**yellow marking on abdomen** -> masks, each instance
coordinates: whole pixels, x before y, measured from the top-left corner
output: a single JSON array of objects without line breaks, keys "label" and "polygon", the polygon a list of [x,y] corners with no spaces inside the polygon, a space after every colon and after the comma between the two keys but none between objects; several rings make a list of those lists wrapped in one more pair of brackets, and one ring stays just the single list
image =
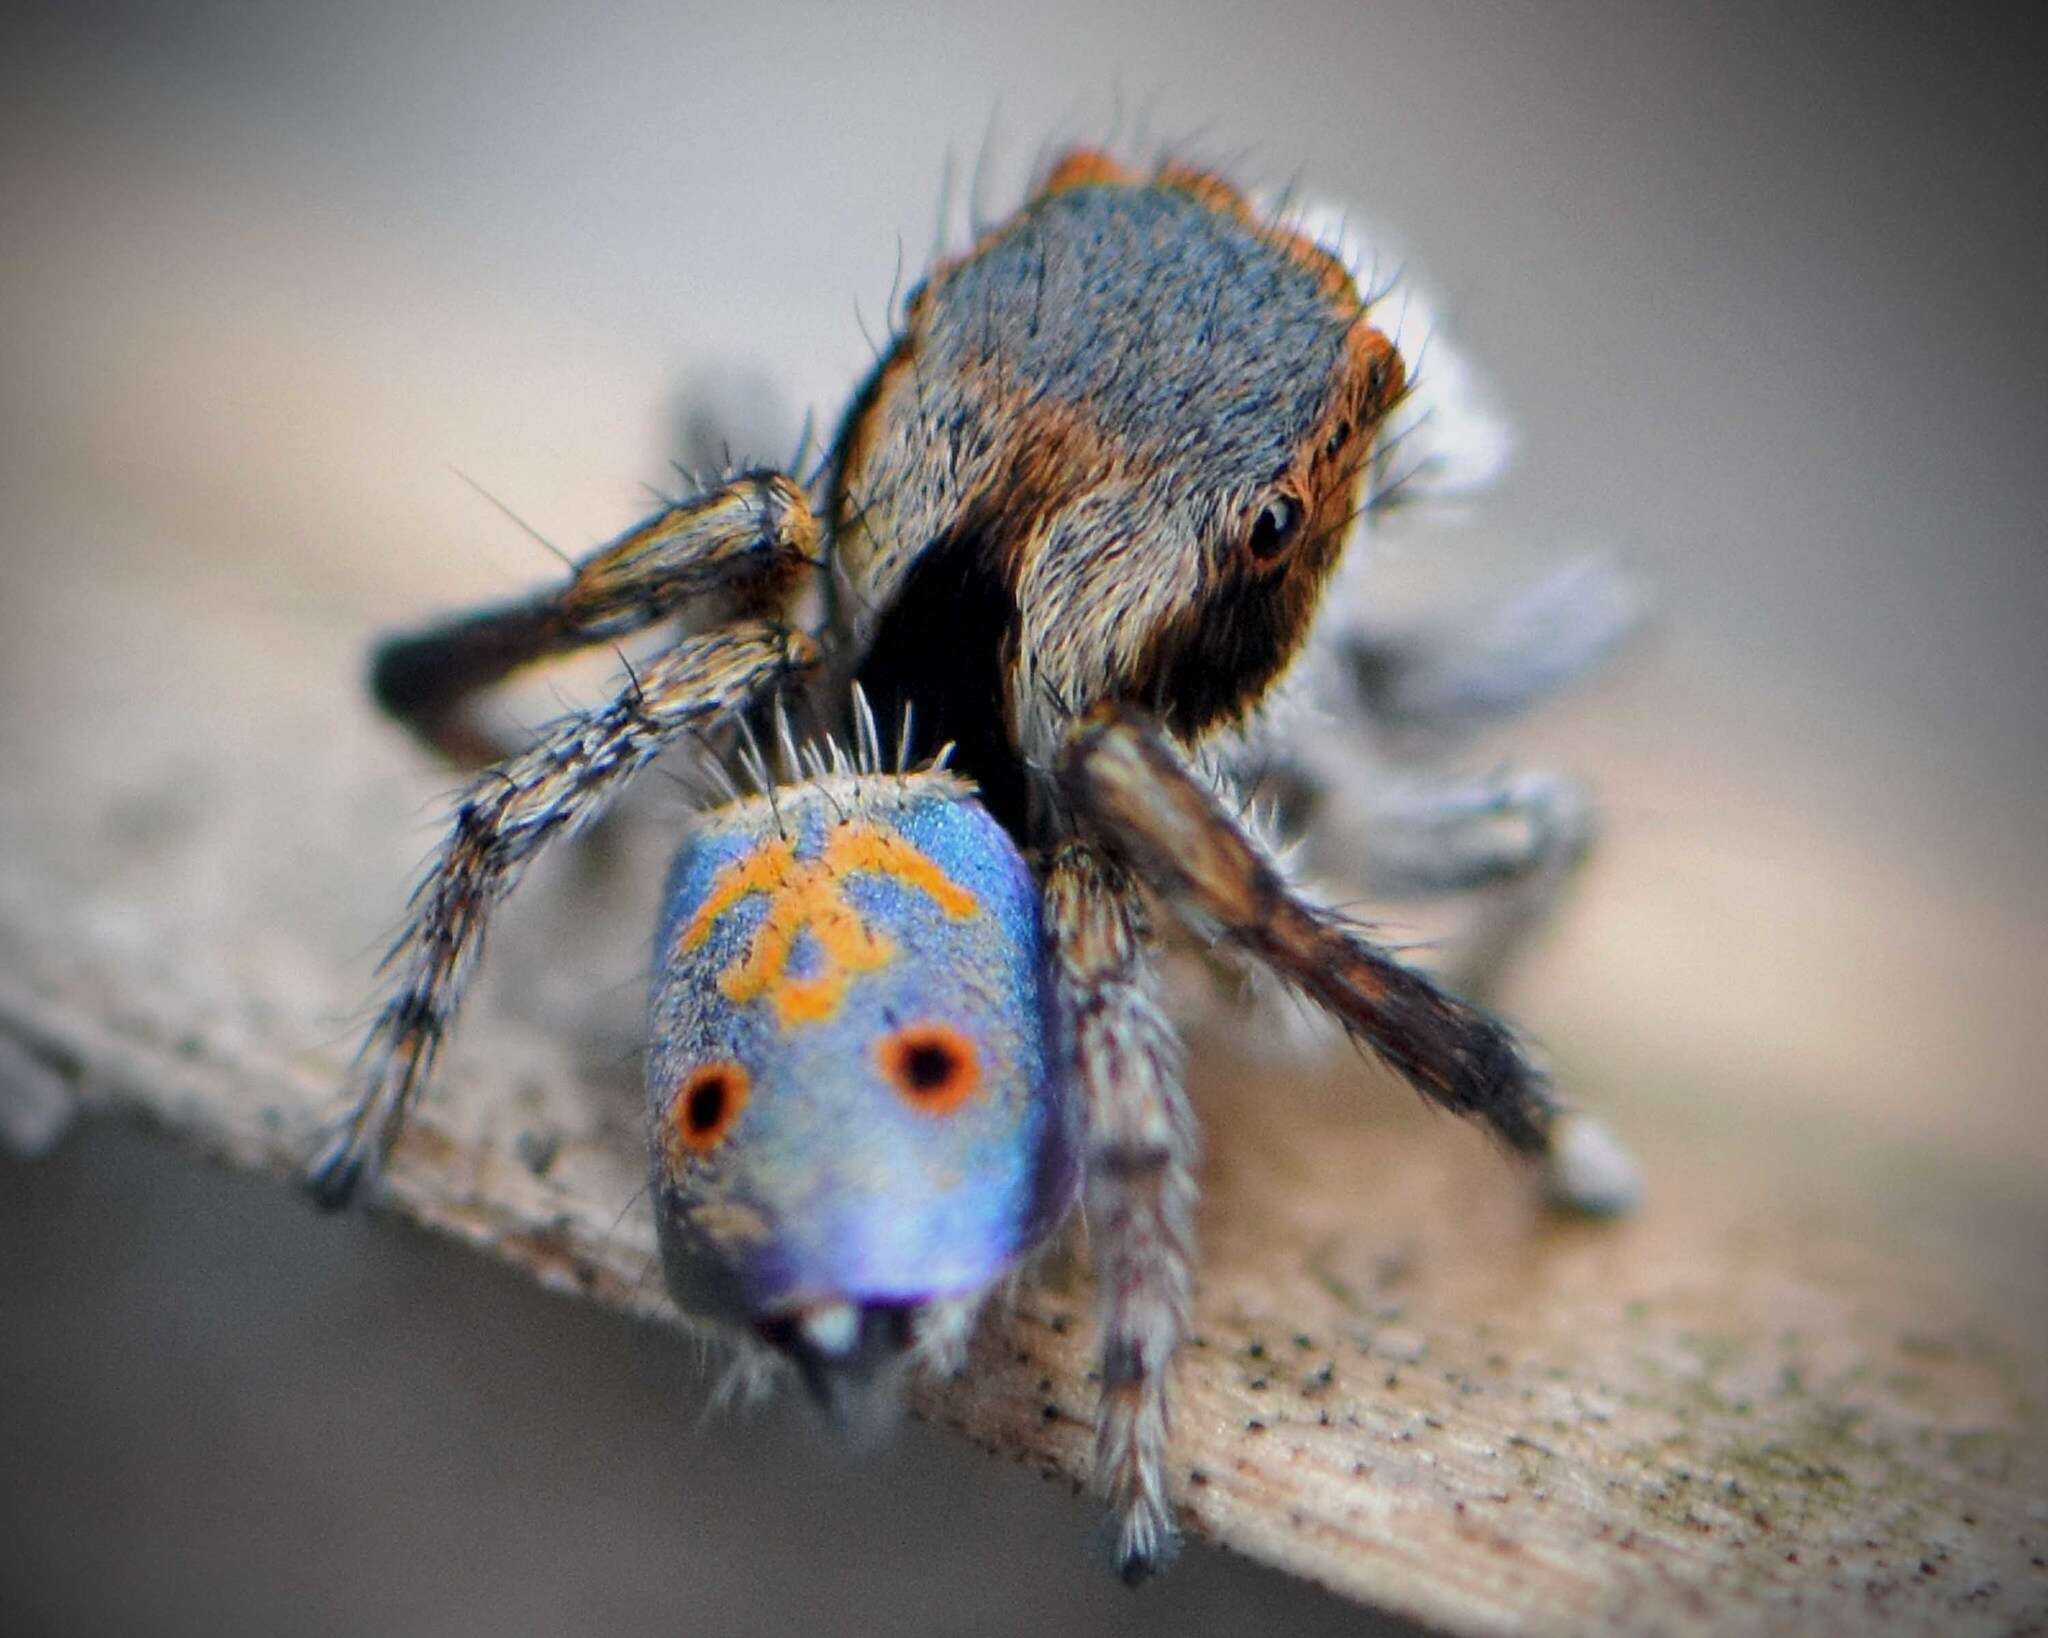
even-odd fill
[{"label": "yellow marking on abdomen", "polygon": [[[979,900],[907,840],[868,821],[849,821],[834,828],[818,858],[800,860],[786,838],[770,838],[722,869],[678,942],[683,953],[702,946],[721,917],[753,894],[767,895],[770,905],[746,952],[720,974],[720,991],[737,1004],[768,997],[784,1030],[836,1016],[854,974],[882,969],[896,956],[895,942],[868,927],[840,890],[845,879],[860,872],[888,877],[925,893],[952,920],[966,919],[980,912]],[[822,970],[808,978],[791,977],[787,968],[798,933],[808,928],[819,946]]]},{"label": "yellow marking on abdomen", "polygon": [[825,848],[820,862],[834,878],[864,872],[888,876],[926,893],[951,919],[966,919],[978,912],[979,904],[974,894],[952,881],[930,857],[896,833],[855,821],[836,827]]}]

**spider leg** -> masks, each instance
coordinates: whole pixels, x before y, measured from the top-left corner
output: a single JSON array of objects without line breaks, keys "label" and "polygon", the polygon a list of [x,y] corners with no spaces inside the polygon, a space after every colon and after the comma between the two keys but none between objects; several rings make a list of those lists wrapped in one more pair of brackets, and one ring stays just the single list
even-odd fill
[{"label": "spider leg", "polygon": [[1627,1157],[1597,1123],[1565,1111],[1505,1025],[1374,945],[1361,925],[1296,893],[1155,724],[1129,708],[1109,704],[1090,713],[1072,731],[1059,759],[1058,780],[1080,817],[1198,929],[1229,938],[1323,1007],[1429,1099],[1487,1124],[1509,1147],[1543,1163],[1549,1189],[1560,1202],[1591,1213],[1616,1213],[1632,1203],[1636,1183]]},{"label": "spider leg", "polygon": [[483,946],[489,914],[548,843],[589,823],[634,773],[678,738],[744,708],[781,679],[816,662],[816,648],[808,637],[768,622],[744,622],[684,641],[651,661],[607,706],[561,719],[538,743],[478,776],[458,800],[453,824],[412,900],[409,921],[384,963],[391,978],[388,994],[352,1071],[353,1106],[327,1145],[308,1167],[305,1183],[319,1205],[345,1205],[364,1174],[387,1154],[426,1078]]},{"label": "spider leg", "polygon": [[782,474],[764,470],[745,473],[709,493],[675,503],[578,561],[566,585],[461,615],[382,641],[372,657],[371,688],[381,706],[459,766],[476,767],[500,760],[508,750],[467,719],[465,700],[529,663],[628,635],[678,612],[690,601],[722,588],[741,589],[755,600],[739,612],[770,613],[797,574],[821,561],[821,532],[801,488]]},{"label": "spider leg", "polygon": [[1338,638],[1343,664],[1360,706],[1382,737],[1424,749],[1465,738],[1492,724],[1523,712],[1598,668],[1644,621],[1644,598],[1635,581],[1608,556],[1595,553],[1574,560],[1509,596],[1455,618],[1402,630],[1355,626]]},{"label": "spider leg", "polygon": [[1320,814],[1310,847],[1320,870],[1353,880],[1372,897],[1415,899],[1482,893],[1476,915],[1442,967],[1470,994],[1486,995],[1561,899],[1596,839],[1597,812],[1589,790],[1564,774],[1532,770],[1469,776],[1421,769],[1497,719],[1528,709],[1593,669],[1637,628],[1644,602],[1635,582],[1608,557],[1592,553],[1499,601],[1451,619],[1404,629],[1378,628],[1361,619],[1362,600],[1355,586],[1305,665],[1301,703],[1278,732],[1267,731],[1239,772],[1279,794],[1294,829]]},{"label": "spider leg", "polygon": [[1062,1009],[1070,1025],[1086,1116],[1085,1204],[1098,1264],[1102,1337],[1094,1467],[1111,1509],[1117,1568],[1133,1584],[1165,1564],[1176,1535],[1165,1491],[1165,1445],[1168,1428],[1166,1372],[1190,1321],[1196,1130],[1182,1085],[1181,1043],[1158,1003],[1152,936],[1136,887],[1123,867],[1087,842],[1068,842],[1055,855],[1046,874],[1045,906]]},{"label": "spider leg", "polygon": [[1375,897],[1422,900],[1526,882],[1530,877],[1567,869],[1584,855],[1593,840],[1596,823],[1589,792],[1574,777],[1549,771],[1519,770],[1465,778],[1393,778],[1369,797],[1361,827],[1363,885]]},{"label": "spider leg", "polygon": [[1590,850],[1597,832],[1597,813],[1588,788],[1567,774],[1541,770],[1509,770],[1478,777],[1414,776],[1364,764],[1329,771],[1353,799],[1343,804],[1352,834],[1338,839],[1327,824],[1321,834],[1350,855],[1341,865],[1373,897],[1408,901],[1480,893],[1484,900],[1468,931],[1441,965],[1462,989],[1474,995],[1491,994],[1510,962],[1556,907]]}]

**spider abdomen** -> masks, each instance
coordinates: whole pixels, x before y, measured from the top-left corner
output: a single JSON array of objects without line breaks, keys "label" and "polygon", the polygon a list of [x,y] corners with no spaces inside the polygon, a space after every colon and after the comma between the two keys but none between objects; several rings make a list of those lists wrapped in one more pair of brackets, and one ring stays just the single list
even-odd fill
[{"label": "spider abdomen", "polygon": [[904,1324],[899,1347],[915,1342],[917,1313],[930,1303],[975,1299],[1057,1223],[1071,1199],[1076,1175],[1067,1064],[1054,1045],[1035,882],[1006,834],[950,774],[843,774],[735,802],[701,816],[672,870],[657,941],[647,1077],[658,1231],[671,1290],[684,1311],[759,1334],[791,1352],[803,1315],[885,1312]]}]

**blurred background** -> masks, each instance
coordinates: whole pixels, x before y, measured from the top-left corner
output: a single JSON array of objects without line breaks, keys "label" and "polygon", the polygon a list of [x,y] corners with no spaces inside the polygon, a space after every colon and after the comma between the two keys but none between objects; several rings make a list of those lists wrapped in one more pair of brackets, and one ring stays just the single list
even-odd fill
[{"label": "blurred background", "polygon": [[[322,637],[302,663],[347,668],[372,630],[530,583],[549,562],[462,481],[467,476],[572,552],[636,517],[706,390],[749,407],[741,434],[785,437],[810,407],[827,426],[928,250],[945,168],[1003,212],[1047,142],[1173,143],[1252,182],[1301,183],[1397,229],[1518,424],[1522,455],[1499,495],[1453,532],[1393,547],[1390,577],[1457,585],[1472,563],[1503,580],[1588,543],[1618,547],[1652,579],[1663,618],[1609,686],[1545,720],[1516,750],[1588,771],[1605,791],[1610,843],[1573,914],[1511,997],[1546,1037],[1592,1044],[1608,1080],[1798,1107],[1909,1152],[1930,1140],[2022,1205],[2041,1198],[2048,801],[2041,523],[2048,459],[2039,53],[2025,37],[1908,8],[1629,5],[509,6],[446,6],[13,8],[0,28],[0,755],[33,780],[61,700],[94,682],[95,625],[52,626],[48,588],[92,570],[146,599],[204,569],[221,608],[288,609]],[[788,1411],[673,1437],[703,1399],[684,1346],[551,1298],[387,1223],[316,1223],[275,1185],[210,1173],[132,1133],[89,1130],[44,1162],[0,1166],[0,1630],[689,1631],[1361,1630],[1356,1610],[1206,1551],[1135,1601],[1085,1560],[1090,1515],[1053,1488],[922,1430],[860,1465],[832,1460]],[[165,620],[158,664],[178,668],[206,648],[205,628]]]}]

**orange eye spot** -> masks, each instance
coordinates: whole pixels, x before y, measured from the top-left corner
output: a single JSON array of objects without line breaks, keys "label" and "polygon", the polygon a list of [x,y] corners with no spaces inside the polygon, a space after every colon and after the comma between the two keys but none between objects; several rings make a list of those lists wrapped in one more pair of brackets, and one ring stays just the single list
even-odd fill
[{"label": "orange eye spot", "polygon": [[716,1150],[730,1133],[747,1101],[751,1081],[745,1069],[735,1062],[723,1061],[700,1066],[686,1077],[670,1105],[668,1119],[668,1149],[672,1165],[679,1165],[686,1155],[705,1156]]},{"label": "orange eye spot", "polygon": [[957,1030],[938,1023],[907,1026],[882,1040],[877,1050],[883,1072],[909,1104],[929,1114],[949,1114],[961,1106],[980,1086],[979,1060],[973,1044]]}]

